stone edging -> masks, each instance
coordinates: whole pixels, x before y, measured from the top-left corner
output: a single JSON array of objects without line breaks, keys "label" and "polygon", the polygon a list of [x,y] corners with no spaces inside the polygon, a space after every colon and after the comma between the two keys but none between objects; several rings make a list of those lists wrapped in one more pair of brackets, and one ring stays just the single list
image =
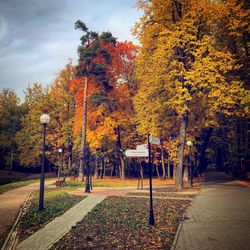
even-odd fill
[{"label": "stone edging", "polygon": [[[187,216],[187,210],[183,215],[183,219],[179,225],[177,231],[175,235],[175,237],[170,250],[175,250],[176,245],[179,238],[180,233],[184,222],[186,219],[190,219]],[[204,175],[203,178],[202,187],[201,189],[193,199],[192,202],[193,203],[197,198],[200,193],[201,191],[202,193],[202,188],[204,188]],[[190,209],[190,208],[191,207],[187,208]]]},{"label": "stone edging", "polygon": [[17,234],[14,234],[15,229],[22,214],[25,206],[33,193],[33,191],[27,195],[27,196],[23,204],[22,205],[17,217],[14,224],[13,225],[3,245],[1,249],[2,250],[13,249],[15,248],[13,248],[16,242],[16,240]]},{"label": "stone edging", "polygon": [[185,216],[183,216],[183,220],[179,225],[177,231],[175,235],[175,237],[170,250],[175,250],[175,247],[177,243],[180,233],[184,220]]}]

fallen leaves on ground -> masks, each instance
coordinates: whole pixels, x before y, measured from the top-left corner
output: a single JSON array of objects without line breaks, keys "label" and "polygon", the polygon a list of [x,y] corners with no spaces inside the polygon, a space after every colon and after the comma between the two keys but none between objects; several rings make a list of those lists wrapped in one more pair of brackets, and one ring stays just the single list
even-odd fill
[{"label": "fallen leaves on ground", "polygon": [[[175,192],[170,193],[154,192],[153,191],[153,196],[162,197],[168,197],[185,198],[193,198],[197,195],[195,194],[190,194],[174,193]],[[149,192],[130,192],[126,194],[129,196],[149,196]]]},{"label": "fallen leaves on ground", "polygon": [[149,226],[149,199],[144,198],[118,197],[108,197],[103,202],[98,205],[80,222],[67,234],[60,240],[56,243],[52,249],[170,249],[173,240],[179,224],[183,217],[183,214],[185,210],[190,203],[190,201],[177,200],[166,200],[154,199],[154,204],[155,226]]},{"label": "fallen leaves on ground", "polygon": [[[138,183],[138,179],[130,179],[122,180],[118,178],[114,178],[106,177],[102,179],[93,178],[93,187],[137,187]],[[153,178],[152,181],[153,181],[153,185],[157,186],[162,185],[174,185],[175,183],[176,182],[172,179],[163,179]],[[149,185],[149,181],[146,177],[143,181],[143,183],[145,186]]]}]

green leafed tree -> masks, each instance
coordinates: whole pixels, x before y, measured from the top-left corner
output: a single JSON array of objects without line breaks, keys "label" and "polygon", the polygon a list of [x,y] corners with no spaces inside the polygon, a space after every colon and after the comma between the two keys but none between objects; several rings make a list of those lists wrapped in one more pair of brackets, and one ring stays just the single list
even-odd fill
[{"label": "green leafed tree", "polygon": [[13,160],[11,155],[14,154],[14,161],[17,162],[17,156],[16,158],[17,151],[17,147],[15,138],[15,134],[21,129],[21,119],[24,114],[24,108],[20,105],[20,101],[16,94],[13,90],[9,89],[3,89],[0,94],[0,163],[0,167],[1,169],[5,168],[9,168],[13,162],[10,162]]},{"label": "green leafed tree", "polygon": [[[24,106],[26,103],[28,108],[27,112],[23,118],[21,123],[22,129],[16,133],[16,140],[18,145],[19,159],[21,165],[25,167],[36,167],[40,166],[41,162],[42,140],[43,131],[42,126],[40,123],[40,116],[44,113],[50,114],[51,106],[51,101],[48,92],[48,88],[44,89],[41,84],[35,84],[33,87],[29,86],[26,92]],[[32,94],[35,93],[35,96]],[[36,94],[39,93],[39,95]],[[32,100],[32,102],[29,101]]]},{"label": "green leafed tree", "polygon": [[[83,36],[81,38],[81,44],[78,48],[78,52],[79,58],[77,68],[76,77],[81,78],[84,84],[83,93],[83,117],[81,139],[81,168],[82,173],[84,168],[89,168],[89,166],[85,166],[87,162],[85,154],[87,149],[86,137],[87,125],[87,97],[90,83],[91,84],[104,90],[105,91],[109,91],[110,87],[107,72],[107,67],[111,62],[111,57],[105,45],[111,46],[115,44],[116,40],[110,32],[104,32],[100,35],[97,33],[89,30],[85,24],[79,20],[75,23],[75,28],[80,30],[83,32]],[[90,192],[89,177],[88,175],[87,177],[86,192]],[[88,173],[91,171],[87,171]]]}]

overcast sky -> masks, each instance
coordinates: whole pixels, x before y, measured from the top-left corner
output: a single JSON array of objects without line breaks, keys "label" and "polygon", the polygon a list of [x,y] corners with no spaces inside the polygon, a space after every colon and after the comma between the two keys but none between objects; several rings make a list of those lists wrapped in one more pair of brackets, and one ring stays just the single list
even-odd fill
[{"label": "overcast sky", "polygon": [[80,43],[81,31],[73,29],[75,21],[79,19],[86,23],[90,30],[101,32],[104,31],[110,31],[120,41],[129,40],[136,43],[135,39],[131,34],[131,29],[135,22],[139,20],[141,13],[136,7],[136,0],[0,0],[0,91],[4,88],[10,88],[14,89],[19,97],[23,99],[23,92],[29,84],[37,82],[44,84],[48,84],[52,83],[58,71],[65,66],[70,57],[75,65],[77,61],[77,48]]}]

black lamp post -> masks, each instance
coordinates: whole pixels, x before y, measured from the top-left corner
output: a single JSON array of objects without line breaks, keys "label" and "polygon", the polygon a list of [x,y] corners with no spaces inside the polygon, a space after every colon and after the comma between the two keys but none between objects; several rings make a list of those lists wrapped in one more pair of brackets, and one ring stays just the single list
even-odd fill
[{"label": "black lamp post", "polygon": [[87,149],[85,154],[84,157],[84,162],[86,174],[86,180],[85,189],[85,193],[91,193],[91,187],[90,182],[91,174],[91,170],[90,166],[91,162],[91,157],[89,149]]},{"label": "black lamp post", "polygon": [[44,207],[43,205],[44,201],[44,177],[45,159],[46,141],[46,127],[47,125],[50,121],[50,116],[46,114],[42,114],[40,118],[40,121],[43,126],[43,146],[42,163],[42,168],[40,178],[40,184],[39,201],[39,210],[42,211]]},{"label": "black lamp post", "polygon": [[150,214],[149,225],[153,225],[155,224],[154,219],[153,203],[152,186],[152,171],[151,154],[151,147],[150,138],[150,134],[148,134],[148,145],[149,161],[148,165],[149,163],[149,176],[150,192]]},{"label": "black lamp post", "polygon": [[60,148],[58,151],[59,155],[58,166],[58,180],[60,180],[61,172],[61,158],[63,150]]},{"label": "black lamp post", "polygon": [[193,144],[192,141],[187,141],[187,146],[189,146],[189,166],[190,180],[190,184],[192,188],[193,185],[193,176],[192,161],[192,148]]}]

